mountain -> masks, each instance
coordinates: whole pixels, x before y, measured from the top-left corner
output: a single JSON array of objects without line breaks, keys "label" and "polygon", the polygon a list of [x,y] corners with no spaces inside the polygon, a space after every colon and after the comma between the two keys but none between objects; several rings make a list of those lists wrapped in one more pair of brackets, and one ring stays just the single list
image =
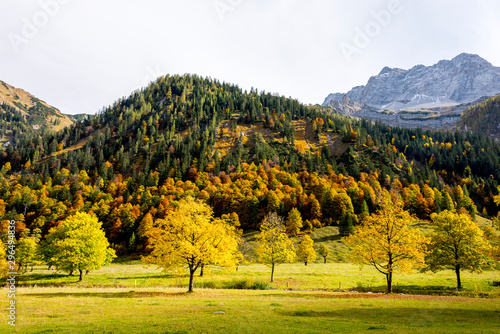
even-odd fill
[{"label": "mountain", "polygon": [[426,109],[412,108],[408,110],[402,110],[398,111],[392,110],[378,110],[350,99],[344,94],[341,102],[334,99],[330,100],[328,104],[336,113],[347,116],[359,119],[364,119],[372,121],[378,121],[391,126],[396,126],[404,128],[443,129],[454,129],[462,114],[466,109],[476,105],[485,101],[489,97],[484,97],[469,103],[464,103],[456,105],[427,108]]},{"label": "mountain", "polygon": [[[153,222],[163,218],[179,199],[190,195],[209,204],[217,217],[235,213],[239,224],[243,230],[255,230],[266,213],[275,212],[286,218],[294,207],[300,212],[305,230],[326,225],[355,224],[368,214],[378,210],[381,193],[387,190],[403,199],[405,209],[423,219],[428,219],[433,212],[460,207],[473,214],[497,215],[498,209],[494,201],[500,176],[500,145],[491,138],[478,134],[398,128],[339,115],[327,107],[304,105],[293,99],[256,90],[244,91],[237,86],[194,75],[167,75],[121,99],[91,118],[87,117],[60,131],[27,136],[14,150],[9,148],[0,153],[0,220],[15,219],[29,228],[40,228],[43,236],[68,215],[78,211],[93,212],[103,224],[104,231],[118,253],[136,252],[136,243],[144,243],[144,232]],[[344,103],[353,112],[366,106],[346,99]]]},{"label": "mountain", "polygon": [[[500,67],[496,67],[477,55],[463,53],[450,60],[442,60],[431,66],[418,65],[408,70],[384,67],[379,74],[370,78],[366,85],[355,87],[345,94],[350,99],[378,110],[393,110],[424,109],[468,103],[485,96],[492,96],[500,93]],[[336,93],[328,96],[323,103],[326,107],[332,99],[341,102],[344,94]]]},{"label": "mountain", "polygon": [[[402,172],[411,160],[427,165],[432,155],[440,158],[432,164],[435,168],[461,174],[468,165],[477,176],[493,175],[500,179],[500,146],[483,138],[471,157],[460,155],[460,161],[456,161],[456,152],[479,139],[449,132],[433,132],[422,136],[422,130],[392,128],[363,120],[358,121],[333,112],[327,107],[302,105],[296,100],[256,90],[244,91],[237,86],[194,75],[175,75],[162,77],[145,88],[117,101],[111,106],[91,118],[87,117],[59,132],[29,137],[16,150],[0,156],[0,165],[10,162],[14,170],[22,169],[24,164],[30,159],[34,170],[53,177],[63,167],[77,173],[80,169],[107,179],[117,172],[134,178],[141,185],[156,172],[160,183],[171,176],[180,179],[189,178],[191,168],[216,174],[238,170],[243,162],[259,164],[272,161],[293,172],[302,170],[324,171],[330,164],[334,170],[356,175],[362,172],[371,173],[375,167],[391,177]],[[345,113],[366,112],[370,108],[345,97],[343,103]],[[456,150],[429,150],[426,145],[436,145],[448,142],[457,143]],[[396,164],[397,156],[393,151],[406,152],[407,145],[411,147],[405,158]],[[480,151],[480,147],[493,146],[499,153],[491,155]],[[389,116],[392,112],[377,112]],[[402,176],[413,180],[414,176]],[[466,103],[459,108],[468,108]],[[427,137],[433,137],[430,143]]]},{"label": "mountain", "polygon": [[14,87],[0,80],[0,119],[1,123],[0,134],[0,142],[4,145],[8,145],[20,141],[23,136],[29,133],[39,131],[57,131],[75,122],[66,115],[62,114],[58,109],[37,98],[24,90]]},{"label": "mountain", "polygon": [[461,118],[457,124],[457,129],[468,132],[485,134],[500,140],[500,95],[496,95],[496,96],[489,98],[482,102],[468,108],[464,112],[461,116]]}]

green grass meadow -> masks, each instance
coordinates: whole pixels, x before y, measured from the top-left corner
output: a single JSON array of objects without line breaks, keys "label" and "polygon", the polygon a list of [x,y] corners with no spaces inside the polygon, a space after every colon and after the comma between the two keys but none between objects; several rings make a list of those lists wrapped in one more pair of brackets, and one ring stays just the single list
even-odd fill
[{"label": "green grass meadow", "polygon": [[252,290],[233,290],[199,289],[190,295],[180,288],[78,288],[74,287],[52,288],[20,288],[18,292],[18,318],[15,330],[9,329],[5,321],[0,326],[0,332],[33,333],[366,333],[498,333],[500,329],[500,304],[497,299],[454,297],[343,293],[316,291],[312,292],[273,290],[260,291]]},{"label": "green grass meadow", "polygon": [[[302,263],[283,264],[276,267],[275,276],[275,282],[269,284],[270,276],[270,268],[261,264],[253,264],[240,266],[237,271],[229,271],[218,267],[206,269],[203,277],[195,276],[194,287],[199,288],[226,289],[237,288],[243,284],[262,284],[262,289],[293,290],[335,290],[365,292],[384,292],[386,288],[385,276],[379,273],[372,267],[368,266],[361,267],[347,263],[329,263],[313,262],[306,266]],[[187,288],[188,276],[186,272],[165,272],[154,266],[141,264],[140,260],[132,260],[124,263],[115,263],[84,276],[82,282],[78,282],[78,275],[69,276],[65,273],[48,271],[46,267],[35,267],[33,271],[20,276],[18,284],[28,287],[68,287],[87,288],[110,287],[137,288],[170,287]],[[416,272],[411,275],[394,275],[394,289],[398,293],[477,296],[500,297],[500,287],[492,286],[492,282],[500,279],[500,272],[491,270],[486,271],[480,274],[472,274],[466,271],[462,272],[462,280],[465,291],[455,292],[456,283],[454,273],[450,270],[434,273],[430,272],[422,273]]]},{"label": "green grass meadow", "polygon": [[[336,227],[326,227],[314,231],[311,235],[317,248],[322,242],[332,250],[326,264],[321,257],[306,266],[302,263],[283,264],[276,268],[275,282],[270,283],[270,268],[261,264],[247,264],[231,271],[216,267],[207,268],[203,277],[195,276],[195,293],[187,293],[188,272],[165,272],[154,266],[143,264],[138,258],[122,257],[109,266],[85,275],[82,282],[78,282],[78,277],[40,267],[18,276],[16,295],[16,327],[9,326],[6,318],[0,324],[0,333],[287,333],[500,333],[500,287],[491,285],[493,281],[500,281],[500,270],[488,270],[480,274],[462,273],[463,291],[455,291],[455,277],[452,270],[405,275],[395,274],[393,280],[395,293],[387,295],[385,277],[370,266],[360,267],[346,262],[347,250],[341,241]],[[0,305],[9,305],[8,291],[6,287],[0,297]],[[249,244],[253,244],[253,233],[245,236]]]}]

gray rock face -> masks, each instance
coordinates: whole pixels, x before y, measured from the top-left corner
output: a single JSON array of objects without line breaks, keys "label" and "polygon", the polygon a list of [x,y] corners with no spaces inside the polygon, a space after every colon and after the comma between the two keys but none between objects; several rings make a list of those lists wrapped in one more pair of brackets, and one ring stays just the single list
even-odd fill
[{"label": "gray rock face", "polygon": [[385,110],[381,111],[359,103],[349,99],[344,93],[341,102],[334,99],[330,100],[328,104],[335,112],[358,119],[361,118],[371,121],[379,121],[387,125],[408,128],[441,129],[455,129],[460,117],[467,108],[483,102],[488,98],[483,97],[472,102],[452,106],[438,107],[423,109],[413,109],[410,111],[406,111]]},{"label": "gray rock face", "polygon": [[471,102],[485,96],[492,96],[500,93],[500,67],[496,67],[477,55],[463,53],[450,60],[442,60],[431,66],[418,65],[408,70],[384,67],[378,75],[371,77],[366,85],[354,87],[346,94],[330,94],[325,100],[323,105],[328,105],[333,100],[342,103],[345,95],[350,99],[375,109],[384,110],[409,110],[413,108],[422,109],[454,105]]}]

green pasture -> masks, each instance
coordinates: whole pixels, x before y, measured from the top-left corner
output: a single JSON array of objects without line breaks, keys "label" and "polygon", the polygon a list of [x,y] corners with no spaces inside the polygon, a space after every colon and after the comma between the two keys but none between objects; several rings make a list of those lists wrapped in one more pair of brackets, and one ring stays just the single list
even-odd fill
[{"label": "green pasture", "polygon": [[[500,280],[500,271],[491,269],[480,274],[462,273],[463,291],[455,291],[455,274],[450,270],[435,272],[415,272],[411,275],[394,274],[394,294],[386,294],[385,277],[370,266],[358,267],[347,262],[347,249],[340,239],[337,227],[324,227],[311,233],[316,249],[322,242],[330,248],[330,254],[325,264],[322,257],[306,266],[299,262],[280,265],[276,268],[275,282],[270,283],[270,268],[262,264],[248,263],[231,270],[215,267],[206,268],[204,276],[195,275],[195,293],[187,293],[188,276],[186,271],[163,271],[155,266],[143,264],[138,257],[119,257],[113,264],[85,275],[82,282],[78,282],[78,277],[39,266],[28,272],[18,276],[16,295],[16,327],[9,326],[6,319],[0,323],[0,333],[274,333],[500,333],[500,287],[491,284]],[[7,288],[0,296],[0,304],[8,306]],[[250,250],[254,242],[255,232],[245,235]],[[428,233],[429,225],[417,226]],[[251,249],[247,255],[252,258]]]},{"label": "green pasture", "polygon": [[[58,288],[39,287],[35,288],[19,288],[17,292],[17,322],[15,328],[10,328],[5,320],[0,323],[0,333],[227,333],[498,333],[500,329],[500,304],[497,299],[473,298],[450,296],[416,296],[396,294],[390,295],[379,293],[365,294],[316,291],[250,290],[233,290],[199,289],[190,294],[179,288],[88,288],[68,287]],[[1,303],[6,306],[6,294],[2,294]]]}]

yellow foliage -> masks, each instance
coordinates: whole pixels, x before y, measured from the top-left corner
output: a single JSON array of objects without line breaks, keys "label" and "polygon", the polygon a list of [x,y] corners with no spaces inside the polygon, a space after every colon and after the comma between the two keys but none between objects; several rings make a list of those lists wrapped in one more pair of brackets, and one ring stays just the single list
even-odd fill
[{"label": "yellow foliage", "polygon": [[434,214],[431,216],[434,226],[434,231],[430,245],[430,252],[427,259],[431,270],[439,270],[445,268],[449,268],[454,270],[457,276],[457,289],[461,290],[460,270],[467,269],[472,272],[481,272],[483,268],[488,266],[492,247],[484,237],[483,232],[472,219],[468,214],[457,213],[446,210],[438,214]]},{"label": "yellow foliage", "polygon": [[220,219],[214,219],[212,210],[206,203],[188,197],[179,201],[177,209],[168,212],[165,218],[157,220],[154,227],[145,232],[152,249],[151,254],[142,259],[147,263],[154,263],[166,269],[171,268],[178,268],[184,265],[188,266],[190,277],[189,291],[192,291],[192,287],[194,272],[203,265],[214,264],[230,267],[236,265],[239,239],[235,227]]},{"label": "yellow foliage", "polygon": [[0,241],[0,278],[2,278],[6,277],[8,270],[8,263],[6,259],[6,247],[2,241]]},{"label": "yellow foliage", "polygon": [[109,243],[101,227],[102,225],[95,216],[83,212],[79,212],[74,215],[67,218],[58,226],[50,230],[47,236],[43,247],[44,253],[44,258],[48,265],[55,265],[60,269],[68,271],[80,270],[80,280],[82,280],[82,272],[86,270],[95,270],[110,263],[115,256],[114,251],[108,247]]},{"label": "yellow foliage", "polygon": [[494,200],[495,204],[498,204],[496,205],[500,206],[500,186],[497,187],[497,188],[499,192],[499,194],[494,196]]},{"label": "yellow foliage", "polygon": [[412,220],[408,212],[403,211],[399,203],[393,205],[385,193],[383,201],[383,209],[365,218],[361,225],[356,228],[354,233],[344,239],[350,250],[351,262],[362,265],[366,264],[374,266],[378,271],[386,276],[388,288],[388,292],[392,292],[392,275],[395,273],[411,273],[413,268],[424,266],[424,259],[426,252],[425,246],[429,240],[419,230],[411,228],[409,225]]},{"label": "yellow foliage", "polygon": [[315,260],[317,256],[316,257],[316,253],[314,249],[314,242],[310,237],[309,235],[304,235],[303,239],[299,245],[297,251],[297,256],[299,260],[303,262],[307,265],[307,263]]},{"label": "yellow foliage", "polygon": [[269,213],[264,219],[260,228],[261,231],[257,238],[259,244],[256,250],[258,256],[258,260],[263,263],[272,267],[271,282],[274,282],[274,269],[276,265],[293,261],[295,257],[295,248],[292,242],[285,233],[285,225],[282,217],[278,217],[276,213]]},{"label": "yellow foliage", "polygon": [[3,168],[4,172],[7,173],[11,170],[11,166],[10,162],[8,162],[4,164],[2,168]]}]

